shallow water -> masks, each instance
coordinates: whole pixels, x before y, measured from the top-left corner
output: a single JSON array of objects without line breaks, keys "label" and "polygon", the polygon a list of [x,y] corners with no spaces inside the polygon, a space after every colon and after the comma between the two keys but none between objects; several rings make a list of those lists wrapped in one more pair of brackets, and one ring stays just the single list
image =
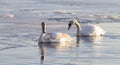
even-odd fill
[{"label": "shallow water", "polygon": [[[2,60],[0,60],[0,65],[119,65],[120,63],[120,47],[120,29],[119,31],[120,25],[120,9],[119,5],[120,1],[118,0],[105,0],[97,1],[89,0],[91,1],[85,0],[68,0],[70,1],[64,0],[61,1],[57,0],[28,0],[19,0],[21,1],[15,0],[0,0],[0,55]],[[71,28],[71,30],[67,31],[67,25],[70,20],[77,18],[81,24],[84,24],[89,23],[97,25],[103,28],[106,32],[105,36],[101,37],[96,37],[92,38],[86,37],[81,37],[80,40],[80,44],[76,44],[76,36],[75,38],[76,29],[75,27]],[[37,44],[39,36],[41,32],[41,22],[46,20],[47,24],[47,32],[62,32],[67,33],[72,37],[74,38],[73,42],[71,44],[64,46],[60,44],[50,43],[43,46],[42,49]],[[43,49],[45,54],[44,57],[44,61],[41,57],[41,50]],[[10,16],[14,14],[14,17]],[[5,15],[8,14],[10,15]]]}]

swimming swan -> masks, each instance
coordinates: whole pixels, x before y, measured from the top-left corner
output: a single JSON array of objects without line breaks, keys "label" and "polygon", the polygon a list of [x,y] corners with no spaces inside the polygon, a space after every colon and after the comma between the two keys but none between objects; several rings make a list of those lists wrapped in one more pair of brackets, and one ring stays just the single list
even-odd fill
[{"label": "swimming swan", "polygon": [[56,42],[61,42],[68,43],[72,41],[72,39],[68,34],[64,33],[59,33],[61,32],[55,33],[46,33],[46,23],[44,22],[41,23],[42,29],[42,30],[41,34],[39,38],[39,43],[42,42],[46,42],[50,43],[51,41],[51,43]]},{"label": "swimming swan", "polygon": [[86,24],[82,26],[81,27],[80,23],[75,19],[71,21],[70,22],[68,25],[68,31],[70,29],[72,25],[76,25],[77,29],[77,35],[83,36],[92,37],[103,36],[105,33],[105,31],[101,28],[98,26],[97,26],[90,24]]}]

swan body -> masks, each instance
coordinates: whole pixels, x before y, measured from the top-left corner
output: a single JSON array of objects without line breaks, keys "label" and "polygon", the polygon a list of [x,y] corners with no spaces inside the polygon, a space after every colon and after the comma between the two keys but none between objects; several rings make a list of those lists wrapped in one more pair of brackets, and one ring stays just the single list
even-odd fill
[{"label": "swan body", "polygon": [[101,27],[95,25],[89,24],[80,25],[80,23],[76,22],[78,21],[74,19],[74,20],[71,21],[68,26],[70,27],[68,28],[69,30],[72,25],[76,25],[77,29],[77,35],[83,36],[94,37],[98,36],[102,36],[106,33],[105,32]]},{"label": "swan body", "polygon": [[56,33],[47,33],[41,34],[40,41],[43,42],[70,42],[72,40],[70,36],[69,35],[64,33],[58,33],[60,32]]},{"label": "swan body", "polygon": [[42,30],[39,40],[39,42],[50,42],[48,43],[52,42],[50,43],[57,42],[71,42],[72,40],[72,39],[69,35],[65,33],[58,32],[54,33],[56,32],[52,33],[46,33],[46,26],[45,22],[42,22]]}]

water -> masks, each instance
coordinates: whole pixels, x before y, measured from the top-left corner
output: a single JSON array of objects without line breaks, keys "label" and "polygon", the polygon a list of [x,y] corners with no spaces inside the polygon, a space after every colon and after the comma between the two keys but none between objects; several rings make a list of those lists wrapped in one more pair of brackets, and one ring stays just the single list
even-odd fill
[{"label": "water", "polygon": [[[120,6],[120,1],[118,0],[95,0],[97,1],[91,0],[61,0],[19,0],[0,0],[0,57],[1,55],[0,65],[51,65],[119,65],[120,63],[120,47],[120,29],[119,31],[120,25]],[[60,44],[54,45],[54,43],[43,46],[43,48],[45,51],[45,59],[41,61],[41,48],[39,48],[38,44],[37,44],[39,36],[41,32],[41,22],[46,20],[47,24],[47,32],[62,32],[67,33],[72,37],[74,38],[73,43],[69,45],[65,46],[61,46]],[[67,25],[70,20],[75,19],[76,17],[81,24],[85,23],[89,23],[97,25],[103,28],[106,32],[105,36],[101,37],[94,38],[82,37],[80,39],[80,44],[76,47],[75,29],[75,27],[68,31],[67,29]]]}]

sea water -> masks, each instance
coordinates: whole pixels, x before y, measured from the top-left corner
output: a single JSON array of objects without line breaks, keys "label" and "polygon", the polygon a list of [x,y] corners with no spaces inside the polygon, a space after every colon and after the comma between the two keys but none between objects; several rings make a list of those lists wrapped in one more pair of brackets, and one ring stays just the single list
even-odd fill
[{"label": "sea water", "polygon": [[[120,63],[120,29],[119,31],[120,25],[120,1],[118,0],[0,0],[0,60],[0,65],[119,65]],[[76,35],[75,37],[76,32],[76,28],[75,27],[71,28],[68,32],[67,28],[69,21],[73,19],[77,19],[80,23],[81,25],[84,24],[88,24],[88,23],[100,26],[102,28],[107,32],[104,36],[100,37],[88,38],[90,37],[80,37],[80,44],[76,44]],[[40,35],[41,31],[41,22],[44,22],[43,21],[47,23],[47,32],[61,32],[69,34],[73,39],[73,43],[66,45],[62,45],[58,43],[57,44],[53,43],[49,43],[44,45],[42,48],[38,44],[38,39]],[[44,59],[42,59],[42,55],[42,50],[44,50]]]}]

